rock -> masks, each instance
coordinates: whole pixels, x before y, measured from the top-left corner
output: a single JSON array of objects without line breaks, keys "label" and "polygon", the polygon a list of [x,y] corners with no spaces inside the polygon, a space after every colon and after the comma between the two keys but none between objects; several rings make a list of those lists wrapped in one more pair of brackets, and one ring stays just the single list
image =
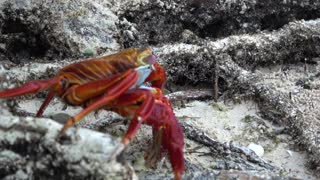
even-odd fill
[{"label": "rock", "polygon": [[107,161],[114,149],[118,143],[111,136],[81,128],[77,129],[71,128],[61,140],[56,139],[59,131],[63,126],[49,119],[40,118],[22,118],[10,116],[1,116],[0,127],[0,164],[1,178],[8,179],[20,179],[22,176],[31,179],[37,178],[42,179],[87,179],[91,177],[99,179],[124,179],[136,177],[129,168],[115,161]]},{"label": "rock", "polygon": [[87,0],[77,1],[72,0],[62,1],[34,1],[30,0],[22,1],[15,1],[5,0],[0,2],[0,12],[2,12],[0,16],[1,31],[3,35],[5,49],[6,53],[12,61],[19,63],[22,59],[26,60],[33,57],[48,57],[51,59],[55,57],[86,56],[94,56],[110,50],[118,50],[120,46],[115,37],[119,36],[117,29],[118,18],[110,9],[109,5]]},{"label": "rock", "polygon": [[287,150],[288,155],[291,156],[292,156],[293,153],[291,152],[293,151]]}]

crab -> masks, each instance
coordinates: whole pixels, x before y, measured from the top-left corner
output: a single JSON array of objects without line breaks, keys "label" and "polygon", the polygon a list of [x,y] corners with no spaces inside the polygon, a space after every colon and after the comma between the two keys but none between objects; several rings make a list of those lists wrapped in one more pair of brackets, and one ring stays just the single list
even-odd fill
[{"label": "crab", "polygon": [[89,59],[71,64],[59,70],[56,76],[50,79],[30,81],[19,87],[0,91],[0,98],[9,98],[48,90],[47,96],[37,112],[37,117],[41,117],[44,111],[54,96],[58,96],[66,103],[73,106],[81,106],[85,108],[74,116],[69,118],[59,133],[60,137],[70,127],[79,121],[90,112],[101,109],[104,109],[116,112],[125,117],[132,119],[127,131],[122,140],[120,145],[114,150],[114,156],[118,155],[129,143],[136,134],[142,123],[152,127],[154,136],[152,148],[147,152],[145,157],[148,164],[153,165],[162,157],[165,152],[168,152],[170,160],[174,173],[176,179],[180,179],[184,171],[184,160],[183,153],[184,139],[182,130],[174,114],[173,110],[169,101],[162,93],[166,79],[166,74],[164,68],[160,66],[149,48],[137,49],[130,48],[114,54],[97,58]]}]

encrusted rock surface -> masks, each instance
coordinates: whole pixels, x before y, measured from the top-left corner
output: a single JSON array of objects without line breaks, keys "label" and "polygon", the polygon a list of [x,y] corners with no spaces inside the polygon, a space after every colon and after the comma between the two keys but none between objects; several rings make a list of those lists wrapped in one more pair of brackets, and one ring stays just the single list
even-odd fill
[{"label": "encrusted rock surface", "polygon": [[72,0],[60,1],[47,1],[43,0],[37,1],[30,0],[22,1],[17,0],[13,1],[2,0],[0,4],[0,11],[2,12],[0,16],[1,28],[1,41],[3,46],[5,46],[2,50],[6,53],[8,58],[17,63],[23,60],[27,60],[31,57],[45,57],[52,59],[57,57],[84,56],[91,56],[99,54],[108,50],[118,50],[120,46],[117,40],[119,36],[116,24],[120,21],[118,18],[110,9],[110,3],[99,3],[99,1],[76,1]]},{"label": "encrusted rock surface", "polygon": [[114,161],[108,161],[114,149],[118,143],[111,136],[86,129],[74,129],[65,135],[62,140],[56,140],[59,131],[63,126],[49,119],[37,119],[29,117],[26,118],[9,116],[1,116],[0,127],[0,177],[3,179],[57,179],[119,179],[134,178],[136,177],[129,167]]}]

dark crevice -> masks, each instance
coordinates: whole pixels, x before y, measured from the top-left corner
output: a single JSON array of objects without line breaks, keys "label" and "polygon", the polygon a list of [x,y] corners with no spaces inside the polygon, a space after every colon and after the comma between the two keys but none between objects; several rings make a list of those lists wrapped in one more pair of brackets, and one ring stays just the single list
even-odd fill
[{"label": "dark crevice", "polygon": [[34,32],[29,29],[28,25],[23,24],[20,20],[14,19],[5,19],[2,30],[3,38],[6,42],[7,45],[6,52],[9,57],[8,58],[14,63],[18,64],[25,59],[36,58],[44,57],[50,48],[50,46],[46,39],[42,36],[40,32]]},{"label": "dark crevice", "polygon": [[268,15],[261,19],[261,30],[272,30],[281,28],[283,25],[287,24],[289,19],[287,15],[280,13],[276,13],[278,14],[272,14]]}]

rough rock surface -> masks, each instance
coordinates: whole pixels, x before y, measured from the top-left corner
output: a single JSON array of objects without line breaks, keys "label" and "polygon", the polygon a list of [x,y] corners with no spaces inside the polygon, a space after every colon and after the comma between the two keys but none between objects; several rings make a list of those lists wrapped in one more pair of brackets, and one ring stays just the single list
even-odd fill
[{"label": "rough rock surface", "polygon": [[1,179],[28,179],[32,178],[39,179],[88,179],[92,178],[97,179],[112,179],[135,178],[135,175],[130,168],[114,161],[108,161],[117,143],[111,136],[85,129],[78,129],[66,134],[62,140],[55,140],[61,127],[63,126],[49,119],[22,118],[10,116],[1,116],[0,127],[0,175]]},{"label": "rough rock surface", "polygon": [[221,38],[229,35],[258,32],[264,30],[273,30],[281,27],[291,21],[304,19],[307,20],[316,18],[320,16],[318,9],[320,5],[319,1],[315,0],[297,1],[283,1],[271,0],[267,2],[262,0],[240,0],[236,1],[224,0],[179,0],[167,1],[159,0],[154,2],[142,0],[138,1],[134,0],[119,2],[127,2],[119,12],[119,16],[128,20],[134,26],[134,31],[127,31],[132,33],[134,38],[127,38],[126,45],[155,45],[175,42],[183,40],[184,32],[188,29],[201,38]]},{"label": "rough rock surface", "polygon": [[77,56],[91,56],[99,54],[108,50],[117,50],[120,46],[117,40],[119,36],[117,29],[118,18],[109,8],[111,3],[99,3],[99,1],[76,1],[72,0],[60,1],[47,1],[43,0],[37,1],[30,0],[24,1],[17,0],[13,1],[8,1],[2,0],[0,4],[1,12],[0,19],[1,29],[2,49],[10,60],[18,63],[23,60],[28,60],[33,57],[46,57],[50,59],[55,58],[58,56],[64,57]]},{"label": "rough rock surface", "polygon": [[[47,1],[19,0],[0,0],[0,89],[12,87],[33,79],[45,79],[53,76],[56,70],[74,61],[75,57],[96,56],[115,52],[122,48],[148,46],[152,48],[160,63],[166,68],[168,76],[167,90],[184,129],[186,140],[185,156],[186,162],[185,179],[206,179],[239,177],[250,178],[286,179],[296,175],[290,170],[292,166],[281,167],[276,163],[264,160],[267,156],[258,157],[246,146],[253,139],[262,144],[267,141],[275,141],[273,147],[263,146],[267,152],[278,148],[278,144],[286,144],[284,150],[289,158],[294,154],[305,153],[306,166],[297,168],[308,175],[299,178],[315,179],[319,172],[320,157],[319,132],[319,86],[320,25],[319,0],[292,1],[231,0],[175,0],[171,1],[123,0],[80,0]],[[152,137],[151,128],[143,127],[122,158],[121,163],[104,161],[117,143],[109,136],[80,128],[84,127],[121,137],[127,128],[121,122],[125,120],[105,112],[88,116],[76,129],[69,130],[64,141],[56,141],[55,137],[61,126],[49,119],[40,119],[26,118],[22,116],[34,116],[37,106],[43,99],[43,92],[36,96],[27,96],[1,102],[0,129],[0,177],[9,179],[48,178],[76,179],[81,178],[136,178],[134,170],[140,179],[168,179],[172,177],[170,165],[167,161],[162,161],[156,170],[146,169],[142,164],[143,154]],[[248,99],[254,101],[260,112],[254,116],[246,116],[229,124],[228,118],[219,116],[220,111],[223,116],[231,111],[223,105],[231,101],[235,104]],[[67,111],[61,110],[64,105],[56,98],[44,116],[62,122],[69,115],[76,113],[79,109],[67,106]],[[241,138],[228,137],[222,133],[234,131],[245,123]],[[184,115],[183,111],[189,108],[193,111],[204,112],[202,117]],[[211,111],[214,106],[217,116],[206,116],[205,108]],[[213,91],[219,95],[218,104],[210,101],[214,96]],[[216,120],[213,128],[210,129],[212,120]],[[278,163],[283,161],[281,156],[277,156]],[[191,103],[195,100],[199,100],[204,103]]]}]

